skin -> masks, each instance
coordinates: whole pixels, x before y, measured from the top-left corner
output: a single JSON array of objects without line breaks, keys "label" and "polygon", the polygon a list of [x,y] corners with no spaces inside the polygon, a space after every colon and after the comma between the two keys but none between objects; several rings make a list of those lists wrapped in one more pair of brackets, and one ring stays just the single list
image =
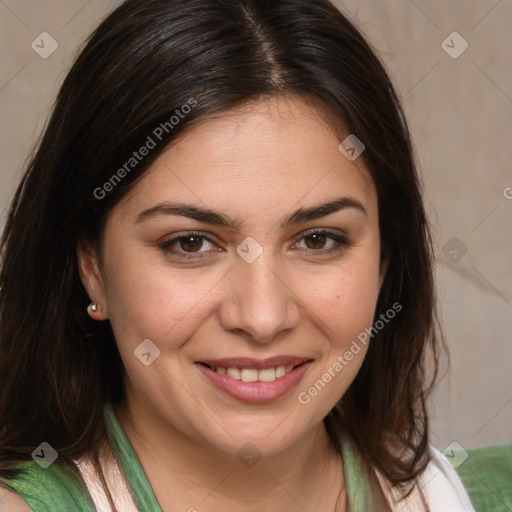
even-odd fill
[{"label": "skin", "polygon": [[[355,377],[367,352],[365,346],[306,406],[298,401],[299,392],[307,391],[350,346],[360,332],[371,325],[386,266],[381,263],[376,188],[361,159],[351,162],[339,151],[340,138],[334,133],[320,108],[302,98],[277,98],[255,102],[198,124],[182,134],[154,164],[109,215],[100,255],[87,243],[78,248],[82,280],[92,301],[102,306],[99,312],[88,311],[98,321],[109,319],[126,369],[124,402],[115,408],[117,415],[144,468],[163,510],[229,510],[260,511],[347,510],[341,457],[329,440],[322,420],[342,396]],[[200,359],[243,356],[260,359],[282,354],[306,357],[313,361],[298,386],[279,400],[258,405],[240,402],[214,387],[194,363]],[[218,211],[240,223],[234,228],[214,226],[185,217],[161,214],[137,223],[138,214],[163,202],[182,202]],[[353,207],[282,229],[279,222],[297,209],[325,203],[341,197],[351,197],[363,204],[366,214]],[[195,248],[203,258],[190,259],[164,251],[159,245],[192,229],[212,238]],[[148,367],[134,356],[135,348],[148,338],[160,349],[160,356]],[[255,239],[264,251],[253,263],[247,263],[235,250],[248,237]],[[306,229],[327,230],[346,237],[351,243],[336,249],[336,242],[328,237],[314,241]],[[262,458],[249,469],[236,454],[249,442]],[[179,241],[172,246],[178,254],[197,254],[193,248]]]}]

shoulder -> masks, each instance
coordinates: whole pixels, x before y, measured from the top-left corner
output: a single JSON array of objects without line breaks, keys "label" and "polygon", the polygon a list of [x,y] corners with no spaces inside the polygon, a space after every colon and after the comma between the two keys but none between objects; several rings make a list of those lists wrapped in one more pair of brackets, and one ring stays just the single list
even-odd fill
[{"label": "shoulder", "polygon": [[445,456],[436,448],[430,446],[431,460],[423,474],[421,475],[419,484],[423,491],[430,507],[433,512],[445,510],[456,511],[464,511],[473,512],[474,510],[468,495],[461,480],[453,466]]},{"label": "shoulder", "polygon": [[[44,469],[34,461],[23,462],[18,467],[18,474],[14,479],[0,481],[0,487],[4,486],[2,492],[3,501],[0,501],[0,512],[5,511],[2,507],[6,506],[9,512],[19,510],[8,506],[12,502],[16,504],[21,512],[47,512],[57,510],[67,510],[75,512],[88,512],[95,509],[84,482],[78,472],[67,466],[55,463]],[[19,508],[24,504],[24,508]],[[6,501],[8,505],[4,505]]]},{"label": "shoulder", "polygon": [[31,510],[25,501],[18,495],[16,493],[1,486],[0,487],[0,512],[31,512]]},{"label": "shoulder", "polygon": [[424,500],[428,505],[430,512],[475,512],[464,486],[456,471],[445,456],[438,450],[432,446],[429,448],[431,460],[423,472],[418,478],[415,486],[407,498],[402,499],[398,490],[389,488],[381,474],[377,473],[387,499],[392,511],[409,512],[415,512],[425,509]]}]

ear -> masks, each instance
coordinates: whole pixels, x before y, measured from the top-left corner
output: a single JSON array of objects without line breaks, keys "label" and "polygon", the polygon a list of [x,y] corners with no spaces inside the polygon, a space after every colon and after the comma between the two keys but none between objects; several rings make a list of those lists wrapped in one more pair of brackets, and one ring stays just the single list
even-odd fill
[{"label": "ear", "polygon": [[100,260],[97,249],[89,241],[81,240],[77,246],[78,269],[82,283],[90,299],[92,304],[99,306],[95,312],[90,306],[88,312],[92,319],[99,321],[108,319],[108,312],[106,302],[106,293],[104,281],[101,269]]},{"label": "ear", "polygon": [[380,267],[379,280],[379,293],[380,291],[386,276],[389,264],[389,261],[386,257],[385,259],[381,259]]}]

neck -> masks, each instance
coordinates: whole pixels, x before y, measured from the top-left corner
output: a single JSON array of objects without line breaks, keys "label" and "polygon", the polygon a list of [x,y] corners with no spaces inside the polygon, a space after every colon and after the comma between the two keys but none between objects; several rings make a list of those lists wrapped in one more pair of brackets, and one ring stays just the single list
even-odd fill
[{"label": "neck", "polygon": [[306,432],[304,436],[277,455],[262,458],[244,459],[223,452],[205,443],[201,443],[187,436],[148,410],[134,414],[142,409],[126,402],[115,407],[117,417],[136,453],[162,509],[206,512],[226,509],[236,509],[242,502],[244,511],[250,512],[264,509],[294,511],[308,510],[337,512],[346,510],[346,497],[341,456],[331,443],[323,422]]}]

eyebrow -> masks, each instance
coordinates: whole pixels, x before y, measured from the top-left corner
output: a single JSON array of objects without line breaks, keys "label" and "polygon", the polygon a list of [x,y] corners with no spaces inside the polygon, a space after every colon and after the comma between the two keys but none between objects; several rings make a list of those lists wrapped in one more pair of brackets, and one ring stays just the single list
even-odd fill
[{"label": "eyebrow", "polygon": [[[203,223],[233,229],[239,228],[240,222],[226,215],[207,208],[203,208],[190,204],[163,202],[141,212],[137,217],[136,223],[141,223],[161,215],[168,215],[181,216],[193,219]],[[288,228],[302,223],[320,218],[345,209],[354,209],[360,212],[366,217],[368,217],[367,210],[359,200],[353,197],[341,197],[331,201],[313,206],[300,208],[295,211],[282,220],[280,224],[281,228]]]}]

